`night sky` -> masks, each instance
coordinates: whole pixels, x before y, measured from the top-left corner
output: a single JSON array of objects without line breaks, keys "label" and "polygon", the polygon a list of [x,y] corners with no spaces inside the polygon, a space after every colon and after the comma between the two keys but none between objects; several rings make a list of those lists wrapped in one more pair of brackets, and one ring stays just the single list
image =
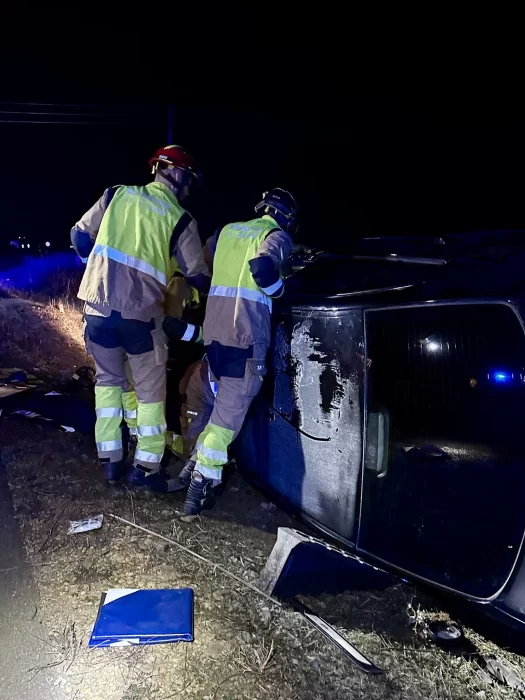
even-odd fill
[{"label": "night sky", "polygon": [[[167,140],[167,104],[174,104],[174,142],[184,144],[194,153],[204,174],[203,186],[187,206],[198,220],[203,238],[228,221],[249,218],[262,191],[277,185],[291,189],[298,200],[302,211],[300,240],[326,248],[347,248],[355,237],[366,235],[439,234],[482,229],[525,229],[522,199],[525,156],[525,116],[518,95],[501,84],[495,93],[483,83],[447,85],[446,81],[408,84],[365,76],[352,61],[329,61],[329,71],[313,56],[280,52],[281,67],[260,65],[250,71],[243,61],[224,62],[224,51],[207,53],[197,43],[206,39],[196,36],[194,51],[151,43],[148,26],[130,27],[84,15],[68,16],[72,24],[68,33],[58,28],[52,10],[43,12],[24,28],[24,45],[20,51],[20,35],[5,33],[2,39],[2,79],[0,85],[0,242],[22,235],[53,240],[54,245],[67,247],[70,228],[108,185],[147,182],[147,159],[152,151]],[[89,124],[11,124],[7,121],[85,121]]]}]

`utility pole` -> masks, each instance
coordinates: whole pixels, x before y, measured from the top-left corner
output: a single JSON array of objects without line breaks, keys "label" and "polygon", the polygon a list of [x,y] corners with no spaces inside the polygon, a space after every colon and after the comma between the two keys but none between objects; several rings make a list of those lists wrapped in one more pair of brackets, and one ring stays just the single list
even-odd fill
[{"label": "utility pole", "polygon": [[167,143],[171,145],[173,142],[173,121],[174,113],[173,104],[168,104],[168,112],[167,135]]}]

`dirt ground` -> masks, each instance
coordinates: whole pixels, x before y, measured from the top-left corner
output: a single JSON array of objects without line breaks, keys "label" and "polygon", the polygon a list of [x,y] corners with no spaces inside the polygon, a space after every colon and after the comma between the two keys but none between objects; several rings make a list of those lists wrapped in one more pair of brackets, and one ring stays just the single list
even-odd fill
[{"label": "dirt ground", "polygon": [[[23,419],[3,418],[0,433],[1,461],[7,469],[17,515],[41,598],[38,614],[44,630],[49,630],[49,663],[57,666],[64,689],[76,700],[127,700],[173,698],[238,700],[273,697],[307,700],[337,698],[479,698],[516,697],[514,690],[487,687],[477,676],[475,664],[445,654],[413,634],[407,623],[406,609],[415,592],[403,584],[384,592],[368,591],[310,600],[310,606],[321,613],[386,672],[376,679],[361,674],[297,614],[274,605],[213,569],[163,542],[111,519],[110,512],[170,537],[255,584],[274,543],[278,525],[291,525],[287,517],[261,498],[236,474],[215,509],[190,525],[180,522],[181,495],[161,496],[142,491],[111,492],[102,482],[90,439],[79,434],[64,434],[32,422],[30,435]],[[195,643],[90,651],[87,644],[102,592],[110,588],[187,587],[195,590]],[[67,535],[68,520],[104,513],[104,527],[91,533]],[[521,658],[504,654],[514,666],[523,665]],[[482,647],[487,644],[471,631],[469,635]],[[27,682],[38,669],[28,670]],[[430,608],[425,614],[439,614]]]},{"label": "dirt ground", "polygon": [[[112,513],[169,537],[254,584],[274,544],[278,526],[292,524],[286,515],[266,501],[236,474],[231,478],[215,509],[189,525],[180,521],[183,495],[156,495],[143,490],[111,490],[102,482],[92,439],[78,433],[61,433],[46,424],[10,417],[0,418],[0,461],[7,474],[28,557],[41,596],[37,615],[49,650],[49,663],[59,671],[58,682],[73,700],[167,700],[172,697],[193,700],[255,700],[265,698],[315,700],[362,698],[379,699],[423,698],[486,699],[519,697],[516,691],[500,686],[489,686],[478,677],[476,664],[444,653],[414,633],[407,623],[407,607],[416,594],[413,588],[402,583],[386,591],[365,591],[310,600],[309,605],[347,635],[354,644],[385,670],[380,677],[367,677],[353,666],[297,613],[273,604],[213,568],[170,545],[111,519]],[[87,644],[102,592],[110,588],[187,587],[195,591],[195,643],[124,648],[88,649]],[[492,652],[525,678],[525,662],[521,657],[502,651],[468,629],[467,636],[483,650]],[[103,528],[89,533],[67,535],[69,521],[104,513]],[[77,365],[85,362],[76,340],[72,340],[67,361]],[[425,597],[423,615],[444,617],[434,601]],[[39,668],[32,668],[20,682],[29,683]],[[54,321],[40,331],[57,332]],[[52,367],[53,356],[45,361]]]}]

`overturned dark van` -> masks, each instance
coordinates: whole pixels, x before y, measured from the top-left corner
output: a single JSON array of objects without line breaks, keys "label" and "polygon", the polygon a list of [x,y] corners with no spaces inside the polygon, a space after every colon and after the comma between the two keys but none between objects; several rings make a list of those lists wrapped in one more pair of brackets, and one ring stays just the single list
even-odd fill
[{"label": "overturned dark van", "polygon": [[274,334],[264,389],[252,407],[236,447],[237,459],[246,476],[289,512],[311,525],[317,532],[370,561],[410,579],[417,579],[486,606],[486,611],[517,627],[525,624],[525,569],[523,544],[525,532],[525,362],[524,296],[525,238],[522,232],[500,232],[433,239],[380,239],[360,241],[350,255],[317,255],[291,278],[285,300],[274,310]]}]

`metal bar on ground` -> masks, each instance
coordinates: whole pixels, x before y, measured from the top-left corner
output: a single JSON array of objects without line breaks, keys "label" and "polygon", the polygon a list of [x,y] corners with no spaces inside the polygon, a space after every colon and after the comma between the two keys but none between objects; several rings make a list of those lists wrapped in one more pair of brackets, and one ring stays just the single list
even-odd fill
[{"label": "metal bar on ground", "polygon": [[376,675],[382,673],[382,669],[375,665],[368,659],[353,645],[348,640],[326,621],[311,610],[297,599],[290,599],[288,602],[331,642],[340,649],[351,662],[363,672]]},{"label": "metal bar on ground", "polygon": [[133,527],[153,536],[159,538],[180,549],[195,558],[220,571],[237,582],[250,589],[262,596],[278,607],[282,607],[282,603],[250,583],[244,580],[219,564],[212,561],[206,558],[174,540],[163,535],[113,514],[107,514],[114,519],[126,525]]}]

